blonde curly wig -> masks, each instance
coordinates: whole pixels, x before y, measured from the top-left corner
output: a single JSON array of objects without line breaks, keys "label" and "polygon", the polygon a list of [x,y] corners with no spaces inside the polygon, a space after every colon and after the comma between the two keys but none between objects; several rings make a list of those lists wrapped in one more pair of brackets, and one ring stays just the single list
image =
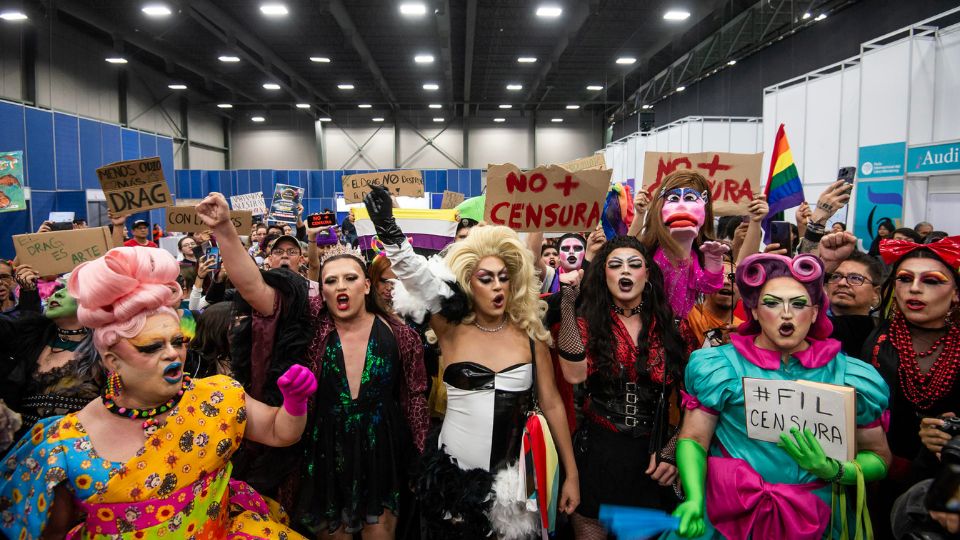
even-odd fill
[{"label": "blonde curly wig", "polygon": [[[506,312],[511,322],[525,331],[532,339],[552,344],[550,332],[544,326],[542,321],[547,308],[545,302],[541,300],[539,282],[535,274],[533,255],[521,241],[515,231],[505,226],[484,226],[473,228],[468,238],[451,245],[444,260],[455,276],[458,283],[465,293],[472,307],[474,299],[469,283],[480,260],[489,256],[499,257],[505,263],[510,279],[510,293],[506,305]],[[475,313],[471,312],[462,322],[470,324],[475,320]]]}]

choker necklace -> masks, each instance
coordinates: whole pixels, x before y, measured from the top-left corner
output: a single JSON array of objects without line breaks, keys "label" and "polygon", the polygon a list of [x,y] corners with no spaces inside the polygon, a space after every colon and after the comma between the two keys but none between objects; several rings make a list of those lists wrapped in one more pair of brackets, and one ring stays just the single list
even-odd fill
[{"label": "choker necklace", "polygon": [[640,304],[634,307],[629,309],[629,314],[625,314],[625,309],[619,306],[614,304],[613,307],[614,312],[620,315],[625,315],[628,319],[634,315],[640,314],[643,306],[642,301]]},{"label": "choker necklace", "polygon": [[503,329],[507,321],[507,316],[505,315],[503,319],[499,325],[495,328],[488,328],[481,325],[475,320],[472,324],[479,329],[484,332],[490,333],[494,333],[498,332]]},{"label": "choker necklace", "polygon": [[68,336],[86,335],[90,332],[87,328],[83,327],[76,329],[71,330],[67,329],[63,329],[58,327],[57,329],[57,333],[62,336]]},{"label": "choker necklace", "polygon": [[114,400],[119,396],[111,384],[107,384],[101,397],[103,403],[107,410],[113,414],[127,418],[138,419],[144,419],[142,426],[145,435],[149,437],[159,428],[159,422],[155,417],[168,411],[174,407],[180,400],[191,380],[190,375],[183,375],[182,385],[177,394],[163,404],[157,407],[140,409],[123,407],[118,405]]}]

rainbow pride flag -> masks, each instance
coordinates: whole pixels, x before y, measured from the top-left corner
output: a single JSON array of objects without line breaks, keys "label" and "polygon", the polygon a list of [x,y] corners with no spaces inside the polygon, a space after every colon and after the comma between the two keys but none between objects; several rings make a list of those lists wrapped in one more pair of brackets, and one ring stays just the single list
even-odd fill
[{"label": "rainbow pride flag", "polygon": [[629,185],[625,184],[613,183],[610,188],[607,195],[603,212],[600,218],[607,240],[620,235],[626,235],[633,220],[635,211]]},{"label": "rainbow pride flag", "polygon": [[769,212],[762,222],[765,243],[770,243],[770,222],[778,219],[778,215],[787,209],[799,206],[805,199],[801,181],[785,132],[784,125],[780,124],[777,132],[770,163],[770,170],[764,192],[769,206]]}]

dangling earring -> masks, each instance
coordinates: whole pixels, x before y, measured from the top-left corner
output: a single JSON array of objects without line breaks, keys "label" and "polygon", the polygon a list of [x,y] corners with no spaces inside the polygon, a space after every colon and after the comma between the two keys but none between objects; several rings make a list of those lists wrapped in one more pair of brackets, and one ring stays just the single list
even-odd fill
[{"label": "dangling earring", "polygon": [[119,397],[123,389],[122,379],[117,371],[111,371],[108,376],[105,391],[104,393],[106,398],[114,400]]}]

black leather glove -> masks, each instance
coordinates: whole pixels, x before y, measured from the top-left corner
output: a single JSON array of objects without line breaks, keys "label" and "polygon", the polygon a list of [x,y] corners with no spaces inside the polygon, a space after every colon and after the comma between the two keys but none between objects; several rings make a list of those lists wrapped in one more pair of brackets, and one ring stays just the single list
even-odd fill
[{"label": "black leather glove", "polygon": [[393,215],[392,199],[388,190],[382,186],[373,186],[372,190],[365,195],[363,201],[376,230],[378,238],[385,244],[401,246],[406,237],[397,224]]}]

